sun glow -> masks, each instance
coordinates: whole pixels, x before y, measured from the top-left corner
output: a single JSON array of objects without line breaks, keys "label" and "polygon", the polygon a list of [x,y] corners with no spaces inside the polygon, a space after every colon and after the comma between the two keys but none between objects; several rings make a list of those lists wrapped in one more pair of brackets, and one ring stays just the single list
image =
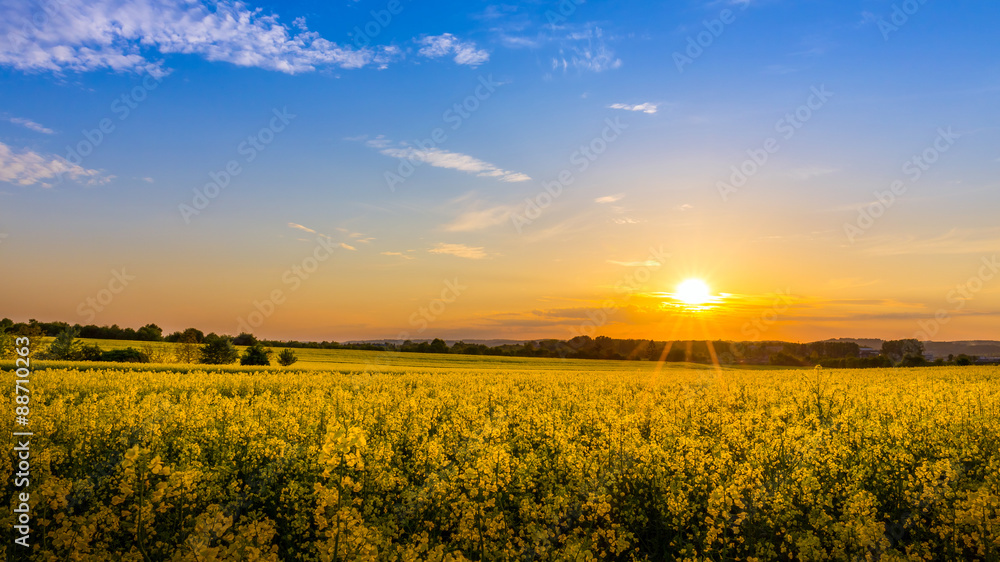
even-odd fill
[{"label": "sun glow", "polygon": [[675,298],[682,303],[693,306],[701,305],[713,300],[708,285],[703,281],[699,279],[687,279],[678,285],[676,289]]}]

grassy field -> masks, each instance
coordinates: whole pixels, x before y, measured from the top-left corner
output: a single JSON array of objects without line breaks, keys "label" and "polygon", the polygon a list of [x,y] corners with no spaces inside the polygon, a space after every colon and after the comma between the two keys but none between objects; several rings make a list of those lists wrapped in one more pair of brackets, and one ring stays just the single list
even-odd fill
[{"label": "grassy field", "polygon": [[[31,376],[31,523],[34,560],[807,560],[1000,559],[1000,367],[867,370],[750,370],[642,363],[301,350],[303,361],[291,368],[249,369],[167,365],[39,365]],[[14,497],[15,458],[9,454],[1,464],[7,497]],[[0,523],[10,530],[14,515],[11,508],[0,515]],[[6,560],[18,553],[9,541],[0,548]],[[5,435],[21,430],[10,417]],[[3,407],[15,410],[13,391]]]}]

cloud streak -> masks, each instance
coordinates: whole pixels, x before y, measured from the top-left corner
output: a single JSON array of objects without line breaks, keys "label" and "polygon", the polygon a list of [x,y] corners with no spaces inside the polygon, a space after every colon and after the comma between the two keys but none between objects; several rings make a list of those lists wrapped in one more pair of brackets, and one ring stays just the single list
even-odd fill
[{"label": "cloud streak", "polygon": [[637,261],[623,262],[624,261],[607,260],[607,263],[627,267],[657,267],[663,265],[659,262],[654,260]]},{"label": "cloud streak", "polygon": [[466,232],[480,230],[504,223],[508,220],[514,209],[508,206],[498,206],[487,209],[468,211],[460,215],[453,221],[447,224],[443,227],[445,231],[452,232]]},{"label": "cloud streak", "polygon": [[55,134],[55,131],[36,122],[29,119],[16,117],[10,117],[5,119],[11,123],[12,123],[43,134]]},{"label": "cloud streak", "polygon": [[296,223],[290,222],[286,225],[291,228],[301,230],[308,233],[316,234],[317,232],[312,229]]},{"label": "cloud streak", "polygon": [[421,149],[415,148],[405,143],[395,144],[381,136],[365,142],[368,146],[377,150],[383,155],[427,164],[436,167],[458,170],[478,176],[494,178],[504,182],[515,182],[530,181],[531,177],[523,173],[506,170],[493,164],[468,155],[444,150],[437,148]]},{"label": "cloud streak", "polygon": [[616,109],[653,114],[657,113],[658,108],[658,104],[647,102],[648,103],[636,104],[629,104],[617,103],[607,106],[612,109]]}]

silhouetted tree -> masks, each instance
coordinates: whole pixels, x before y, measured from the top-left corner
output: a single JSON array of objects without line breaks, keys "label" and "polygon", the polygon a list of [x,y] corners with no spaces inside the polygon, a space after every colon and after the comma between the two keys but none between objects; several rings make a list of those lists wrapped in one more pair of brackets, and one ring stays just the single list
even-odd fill
[{"label": "silhouetted tree", "polygon": [[67,328],[58,334],[47,350],[46,357],[50,359],[63,360],[69,360],[78,359],[79,343],[75,341],[78,332],[72,328]]},{"label": "silhouetted tree", "polygon": [[101,356],[101,361],[117,362],[140,363],[148,363],[150,358],[140,351],[131,347],[126,348],[106,351]]},{"label": "silhouetted tree", "polygon": [[162,341],[162,329],[155,324],[148,324],[136,331],[136,339],[143,341]]},{"label": "silhouetted tree", "polygon": [[258,341],[255,336],[249,333],[243,332],[238,335],[233,341],[234,345],[243,346],[250,346],[254,345]]},{"label": "silhouetted tree", "polygon": [[906,339],[902,340],[893,340],[883,342],[881,351],[882,355],[890,358],[894,362],[898,362],[908,355],[914,355],[923,356],[924,350],[923,344],[918,339]]},{"label": "silhouetted tree", "polygon": [[[14,335],[8,332],[9,326],[0,324],[0,360],[15,356],[15,339]],[[6,317],[4,321],[9,321]]]},{"label": "silhouetted tree", "polygon": [[79,351],[79,359],[85,361],[102,361],[103,351],[97,344],[89,344],[81,347]]},{"label": "silhouetted tree", "polygon": [[207,364],[231,364],[239,358],[239,354],[229,338],[212,335],[206,336],[204,344],[200,350],[200,362]]},{"label": "silhouetted tree", "polygon": [[273,352],[258,342],[255,342],[249,347],[244,352],[240,359],[240,365],[265,366],[270,366],[270,356]]},{"label": "silhouetted tree", "polygon": [[198,344],[196,335],[191,333],[185,332],[181,339],[175,354],[179,362],[184,363],[193,363],[199,360],[200,353],[200,349]]},{"label": "silhouetted tree", "polygon": [[290,349],[285,349],[278,355],[277,359],[278,363],[283,366],[289,366],[297,362],[298,358],[296,354]]}]

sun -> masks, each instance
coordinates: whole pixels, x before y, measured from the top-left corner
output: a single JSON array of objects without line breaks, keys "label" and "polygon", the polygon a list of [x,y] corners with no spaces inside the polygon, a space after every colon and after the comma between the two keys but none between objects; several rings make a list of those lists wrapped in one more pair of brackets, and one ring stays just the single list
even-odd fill
[{"label": "sun", "polygon": [[679,301],[686,304],[695,306],[704,304],[712,300],[709,287],[705,282],[699,279],[687,279],[678,285],[674,296]]}]

